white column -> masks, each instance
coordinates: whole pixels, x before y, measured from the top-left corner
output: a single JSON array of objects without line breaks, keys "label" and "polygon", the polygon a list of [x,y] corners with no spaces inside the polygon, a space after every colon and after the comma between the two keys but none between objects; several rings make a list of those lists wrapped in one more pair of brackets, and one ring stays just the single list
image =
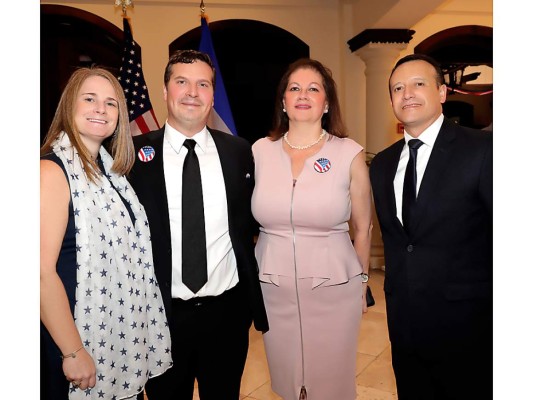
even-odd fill
[{"label": "white column", "polygon": [[366,150],[372,153],[376,153],[382,150],[402,137],[397,133],[397,121],[393,113],[390,101],[388,86],[389,77],[393,67],[398,59],[401,51],[407,47],[407,43],[373,43],[371,42],[354,52],[365,62],[366,67],[365,71],[366,79]]},{"label": "white column", "polygon": [[[365,62],[366,88],[366,151],[374,154],[384,149],[401,138],[402,136],[397,133],[397,120],[394,116],[390,102],[388,83],[391,71],[399,57],[401,51],[407,47],[407,43],[375,43],[371,42],[354,52]],[[370,265],[371,270],[376,268],[385,269],[383,242],[381,238],[381,233],[375,211],[373,208],[373,228],[371,244]]]}]

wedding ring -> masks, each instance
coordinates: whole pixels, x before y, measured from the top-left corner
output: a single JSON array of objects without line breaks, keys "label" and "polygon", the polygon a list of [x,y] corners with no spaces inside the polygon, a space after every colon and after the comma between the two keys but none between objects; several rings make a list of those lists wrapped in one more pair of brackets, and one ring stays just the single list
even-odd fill
[{"label": "wedding ring", "polygon": [[77,388],[78,387],[80,383],[76,382],[77,381],[73,381],[71,382],[74,388]]}]

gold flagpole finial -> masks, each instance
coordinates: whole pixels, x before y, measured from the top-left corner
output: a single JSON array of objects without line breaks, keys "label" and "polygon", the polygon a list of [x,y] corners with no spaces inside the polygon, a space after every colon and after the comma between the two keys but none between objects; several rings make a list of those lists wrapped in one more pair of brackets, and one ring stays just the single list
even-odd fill
[{"label": "gold flagpole finial", "polygon": [[129,7],[133,8],[134,7],[133,2],[133,0],[115,0],[115,7],[116,7],[120,6],[122,9],[122,17],[127,17],[127,8]]},{"label": "gold flagpole finial", "polygon": [[201,12],[201,16],[204,17],[205,11],[205,7],[204,2],[205,1],[201,0],[200,8]]},{"label": "gold flagpole finial", "polygon": [[208,21],[208,16],[209,15],[205,14],[205,5],[203,0],[201,0],[200,6],[200,10],[201,12],[200,17],[206,19],[204,20]]}]

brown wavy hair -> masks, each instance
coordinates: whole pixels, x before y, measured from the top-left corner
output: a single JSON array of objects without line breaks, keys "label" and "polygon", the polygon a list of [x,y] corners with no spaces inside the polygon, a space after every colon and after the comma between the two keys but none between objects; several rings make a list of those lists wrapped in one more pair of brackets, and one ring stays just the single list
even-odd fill
[{"label": "brown wavy hair", "polygon": [[342,138],[348,136],[341,114],[337,93],[336,83],[333,78],[331,70],[318,61],[310,58],[302,58],[289,65],[280,82],[277,89],[274,110],[273,127],[268,136],[273,140],[277,140],[281,138],[284,133],[288,131],[289,127],[289,119],[287,115],[283,110],[283,98],[289,82],[290,76],[296,71],[300,69],[311,69],[317,72],[322,78],[324,88],[329,112],[322,115],[322,128],[326,130],[329,134]]}]

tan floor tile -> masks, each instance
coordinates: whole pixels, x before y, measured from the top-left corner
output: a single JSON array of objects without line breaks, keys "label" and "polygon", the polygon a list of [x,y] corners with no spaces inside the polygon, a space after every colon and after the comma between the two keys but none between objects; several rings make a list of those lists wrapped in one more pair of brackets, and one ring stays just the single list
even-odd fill
[{"label": "tan floor tile", "polygon": [[359,337],[358,348],[358,352],[370,355],[377,356],[383,352],[390,343],[388,335],[388,331],[385,314],[370,311],[363,315]]},{"label": "tan floor tile", "polygon": [[387,349],[373,362],[357,376],[357,382],[358,386],[377,389],[377,390],[384,391],[391,393],[396,393],[396,386],[395,379],[390,359],[390,350]]},{"label": "tan floor tile", "polygon": [[390,364],[391,362],[391,370],[392,368],[392,361],[391,346],[389,345],[378,357],[380,360],[389,362]]},{"label": "tan floor tile", "polygon": [[[269,381],[270,377],[262,338],[261,336],[256,340],[250,339],[250,344],[246,363],[241,383],[241,393],[247,395],[248,395],[255,390]],[[252,332],[251,336],[255,335]]]},{"label": "tan floor tile", "polygon": [[357,389],[357,400],[395,400],[398,398],[396,393],[393,393],[369,387],[359,386],[358,384]]},{"label": "tan floor tile", "polygon": [[356,357],[356,376],[358,375],[370,365],[377,358],[378,357],[358,352]]},{"label": "tan floor tile", "polygon": [[263,385],[251,393],[250,393],[249,397],[246,397],[247,400],[249,399],[264,400],[283,400],[282,398],[272,391],[270,384],[270,381],[269,381]]}]

